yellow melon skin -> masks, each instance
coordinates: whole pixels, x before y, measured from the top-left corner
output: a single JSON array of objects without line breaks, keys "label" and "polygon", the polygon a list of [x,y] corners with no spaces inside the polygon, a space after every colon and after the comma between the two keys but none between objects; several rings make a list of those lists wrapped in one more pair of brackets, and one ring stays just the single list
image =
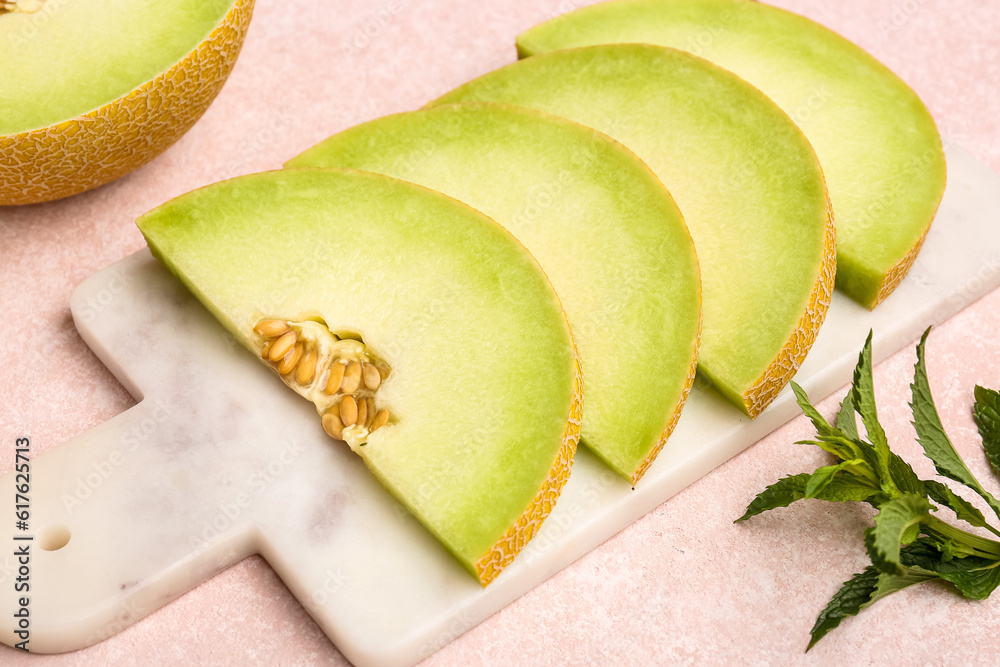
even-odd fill
[{"label": "yellow melon skin", "polygon": [[583,375],[579,357],[574,341],[575,375],[573,397],[562,439],[554,464],[547,479],[523,514],[488,551],[475,562],[475,575],[484,588],[493,581],[538,532],[544,520],[552,510],[563,488],[568,481],[581,433],[583,410]]},{"label": "yellow melon skin", "polygon": [[80,117],[43,128],[0,137],[0,205],[24,205],[55,200],[89,190],[123,176],[154,158],[182,136],[202,115],[221,89],[238,56],[252,13],[254,0],[237,0],[219,26],[200,44],[171,68],[121,97]]},{"label": "yellow melon skin", "polygon": [[[765,371],[746,391],[740,398],[747,414],[754,419],[772,402],[797,372],[816,339],[830,306],[836,279],[836,228],[832,204],[827,192],[827,210],[821,268],[816,282],[810,294],[807,308],[802,314],[795,329],[777,356]],[[895,283],[902,279],[902,273]]]}]

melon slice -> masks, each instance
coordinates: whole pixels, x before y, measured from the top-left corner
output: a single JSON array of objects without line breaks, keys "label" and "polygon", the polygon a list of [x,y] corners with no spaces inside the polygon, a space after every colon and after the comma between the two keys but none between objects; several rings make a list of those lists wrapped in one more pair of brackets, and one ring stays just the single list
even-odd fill
[{"label": "melon slice", "polygon": [[837,34],[801,16],[765,4],[735,0],[619,0],[577,10],[526,31],[517,38],[518,52],[523,56],[577,46],[616,42],[646,42],[687,50],[731,70],[767,94],[799,124],[817,152],[827,179],[837,226],[838,248],[837,288],[861,304],[872,309],[898,286],[918,254],[945,189],[946,167],[941,139],[931,115],[912,89],[869,54]]},{"label": "melon slice", "polygon": [[538,529],[568,477],[579,436],[582,385],[570,331],[556,294],[531,255],[510,234],[484,215],[441,194],[384,176],[343,170],[302,169],[256,174],[215,184],[176,198],[137,220],[151,248],[243,345],[260,357],[291,388],[315,404],[327,433],[348,443],[385,487],[422,522],[484,586],[495,578]]},{"label": "melon slice", "polygon": [[578,347],[584,376],[585,407],[580,441],[633,484],[641,478],[673,429],[694,378],[700,328],[700,278],[691,237],[671,197],[648,167],[621,145],[596,131],[559,118],[519,107],[476,103],[445,106],[386,117],[346,130],[291,160],[286,166],[348,167],[381,173],[415,182],[452,196],[487,214],[514,234],[539,261],[563,302]]},{"label": "melon slice", "polygon": [[118,178],[157,156],[191,127],[217,95],[237,58],[252,12],[253,0],[178,0],[172,3],[149,0],[105,0],[99,3],[76,0],[6,0],[0,8],[0,205],[39,203],[75,194]]},{"label": "melon slice", "polygon": [[651,45],[602,45],[545,54],[514,63],[483,76],[443,96],[433,104],[478,100],[522,105],[558,115],[601,130],[629,147],[657,173],[677,202],[695,242],[703,284],[703,332],[698,368],[724,396],[752,417],[760,413],[793,375],[811,346],[828,309],[835,273],[835,237],[822,172],[811,146],[793,122],[762,93],[726,70],[683,52]]}]

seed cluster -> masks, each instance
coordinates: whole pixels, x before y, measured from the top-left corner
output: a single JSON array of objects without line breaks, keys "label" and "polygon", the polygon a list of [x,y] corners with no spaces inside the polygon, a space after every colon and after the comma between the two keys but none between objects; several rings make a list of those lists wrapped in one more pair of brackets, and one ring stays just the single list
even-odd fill
[{"label": "seed cluster", "polygon": [[254,330],[264,341],[261,356],[282,378],[289,386],[315,403],[322,416],[322,425],[326,433],[335,439],[348,441],[351,445],[363,445],[369,434],[389,423],[389,414],[386,409],[376,409],[375,393],[389,375],[390,369],[386,364],[377,361],[362,342],[351,340],[342,340],[316,322],[296,322],[278,319],[263,319],[254,326]]}]

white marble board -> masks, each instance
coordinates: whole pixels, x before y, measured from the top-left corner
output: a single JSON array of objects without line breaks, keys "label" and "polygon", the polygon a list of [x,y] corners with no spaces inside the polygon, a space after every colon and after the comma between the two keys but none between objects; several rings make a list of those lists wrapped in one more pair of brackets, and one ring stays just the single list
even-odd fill
[{"label": "white marble board", "polygon": [[[115,633],[249,555],[261,553],[345,656],[358,665],[405,665],[418,661],[565,567],[685,487],[799,413],[788,389],[753,423],[707,388],[697,385],[666,448],[635,491],[581,448],[570,481],[540,534],[501,577],[484,591],[369,475],[359,459],[324,435],[311,405],[285,388],[268,370],[234,341],[167,271],[144,250],[90,277],[72,294],[71,309],[81,336],[139,402],[134,408],[31,461],[31,531],[9,533],[0,570],[0,618],[11,618],[19,603],[10,584],[17,571],[13,548],[31,544],[31,649],[58,653],[87,646]],[[847,383],[868,329],[873,328],[876,360],[912,343],[926,326],[940,322],[1000,284],[1000,178],[958,147],[950,145],[948,188],[936,221],[914,268],[896,293],[872,313],[836,294],[823,330],[796,379],[817,401]],[[0,479],[0,498],[14,498],[14,472]],[[17,643],[11,623],[0,623],[0,641]],[[62,549],[43,551],[61,535],[70,539]]]}]

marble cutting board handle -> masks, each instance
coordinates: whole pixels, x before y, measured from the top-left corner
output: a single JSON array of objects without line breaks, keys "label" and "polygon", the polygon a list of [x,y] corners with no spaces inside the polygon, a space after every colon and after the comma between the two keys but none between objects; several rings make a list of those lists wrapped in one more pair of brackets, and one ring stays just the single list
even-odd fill
[{"label": "marble cutting board handle", "polygon": [[[331,571],[334,577],[342,507],[371,491],[354,489],[338,471],[358,477],[359,461],[325,436],[310,405],[290,392],[242,348],[145,251],[88,280],[74,293],[71,308],[79,331],[98,356],[140,402],[128,411],[30,461],[30,529],[16,530],[14,511],[9,511],[9,537],[0,562],[0,618],[12,619],[27,598],[29,649],[40,652],[62,652],[87,646],[114,634],[243,558],[261,552],[314,615],[328,604]],[[17,478],[15,469],[0,480],[0,503],[14,510]],[[9,645],[24,641],[15,622],[0,622],[0,640]],[[26,590],[16,590],[21,564],[27,565]],[[383,513],[394,505],[385,498],[374,501]]]}]

